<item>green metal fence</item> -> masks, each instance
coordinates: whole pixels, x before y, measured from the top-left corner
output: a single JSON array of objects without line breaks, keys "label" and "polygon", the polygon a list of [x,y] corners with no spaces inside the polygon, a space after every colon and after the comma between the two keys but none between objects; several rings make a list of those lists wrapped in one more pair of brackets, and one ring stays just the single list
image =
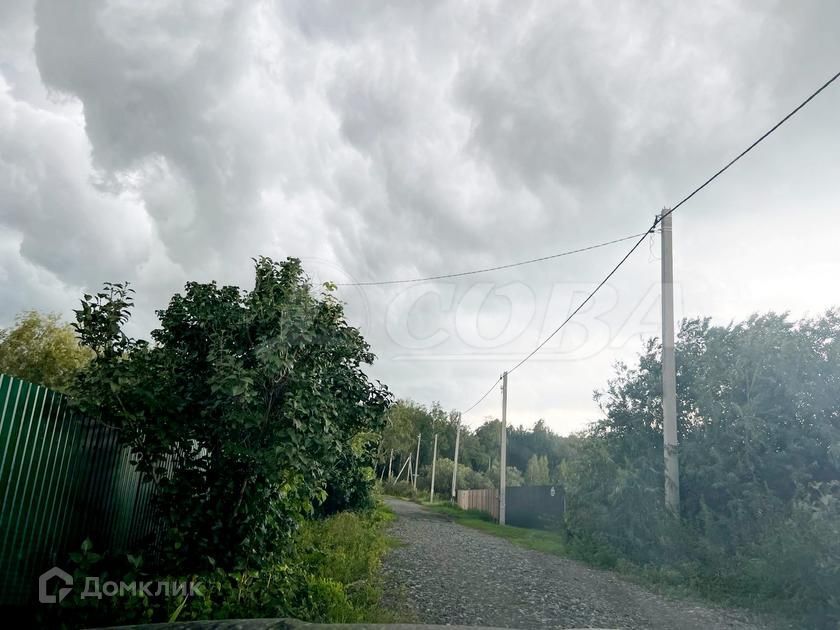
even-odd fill
[{"label": "green metal fence", "polygon": [[152,483],[144,482],[134,466],[130,449],[118,445],[118,431],[68,410],[67,398],[52,390],[5,375],[0,375],[0,605],[23,605],[37,597],[37,576],[55,565],[64,566],[69,552],[78,550],[86,537],[91,537],[95,550],[117,553],[130,549],[140,538],[153,532],[155,525],[151,508]]},{"label": "green metal fence", "polygon": [[565,511],[565,495],[563,487],[558,484],[549,486],[532,486],[508,487],[506,493],[506,520],[507,524],[516,526],[539,529],[556,529],[562,524]]}]

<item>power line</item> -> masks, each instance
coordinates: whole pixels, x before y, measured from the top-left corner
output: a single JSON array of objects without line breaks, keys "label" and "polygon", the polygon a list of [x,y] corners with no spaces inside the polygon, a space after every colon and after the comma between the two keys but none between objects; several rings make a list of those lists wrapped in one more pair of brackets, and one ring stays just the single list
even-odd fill
[{"label": "power line", "polygon": [[498,383],[502,380],[501,375],[493,384],[472,406],[462,413],[462,415],[466,415],[482,402],[495,388]]},{"label": "power line", "polygon": [[[533,356],[553,338],[594,296],[618,270],[641,244],[649,233],[653,232],[664,217],[669,216],[717,178],[774,132],[797,113],[831,84],[840,77],[840,71],[822,85],[795,108],[734,158],[716,172],[670,209],[663,210],[662,214],[657,216],[650,227],[603,279],[583,301],[550,335],[512,368],[506,372],[509,374],[516,370]],[[488,392],[473,405],[470,410],[479,404],[490,393]]]},{"label": "power line", "polygon": [[739,154],[669,210],[665,212],[659,217],[656,223],[660,221],[666,216],[670,215],[704,188],[727,170],[785,123],[831,84],[840,77],[840,71],[834,75],[794,109]]},{"label": "power line", "polygon": [[589,294],[558,327],[525,357],[512,368],[508,370],[508,374],[512,373],[527,361],[552,339],[592,298],[616,272],[641,244],[649,234],[653,233],[658,221],[654,221],[650,229],[642,235],[625,255]]},{"label": "power line", "polygon": [[432,276],[398,280],[372,281],[349,283],[336,283],[336,286],[370,286],[393,285],[460,277],[501,270],[544,261],[601,248],[610,245],[626,241],[640,236],[640,233],[631,235],[592,245],[541,257],[503,265],[462,272]]}]

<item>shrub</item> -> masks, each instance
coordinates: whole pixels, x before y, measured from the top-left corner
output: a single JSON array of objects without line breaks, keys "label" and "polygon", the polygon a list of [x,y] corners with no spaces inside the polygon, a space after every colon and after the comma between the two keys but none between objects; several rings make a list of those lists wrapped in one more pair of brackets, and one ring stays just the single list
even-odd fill
[{"label": "shrub", "polygon": [[214,619],[293,617],[305,621],[325,623],[375,622],[392,620],[380,606],[381,590],[380,561],[388,545],[383,526],[391,516],[382,508],[356,513],[347,512],[326,518],[305,521],[292,540],[292,552],[281,562],[272,562],[259,569],[229,570],[220,567],[199,574],[170,576],[149,573],[139,557],[106,558],[94,552],[88,540],[79,553],[73,554],[77,583],[84,584],[87,576],[98,576],[101,581],[131,582],[139,580],[200,583],[200,592],[188,597],[146,597],[127,594],[117,597],[81,598],[78,590],[62,602],[61,608],[39,607],[39,625],[54,627],[60,624],[73,627]]},{"label": "shrub", "polygon": [[[162,571],[181,574],[218,568],[228,571],[259,569],[267,562],[277,562],[299,523],[332,491],[336,508],[364,502],[369,485],[363,469],[367,455],[353,446],[355,436],[381,429],[390,394],[382,384],[371,383],[361,367],[374,359],[360,332],[346,323],[340,302],[332,296],[330,285],[316,297],[296,258],[279,263],[261,257],[255,264],[254,290],[188,282],[184,294],[175,294],[166,309],[158,312],[161,326],[152,332],[153,343],[128,338],[123,331],[132,307],[131,289],[112,283],[95,296],[86,295],[78,312],[76,328],[84,345],[97,354],[73,387],[73,398],[83,413],[119,428],[121,439],[137,453],[139,470],[156,485],[155,507],[162,524],[162,544],[153,550]],[[341,474],[351,485],[342,487]]]},{"label": "shrub", "polygon": [[414,489],[412,483],[402,480],[404,481],[392,482],[387,481],[381,484],[381,489],[384,494],[400,497],[413,499],[417,497],[422,491],[419,492]]}]

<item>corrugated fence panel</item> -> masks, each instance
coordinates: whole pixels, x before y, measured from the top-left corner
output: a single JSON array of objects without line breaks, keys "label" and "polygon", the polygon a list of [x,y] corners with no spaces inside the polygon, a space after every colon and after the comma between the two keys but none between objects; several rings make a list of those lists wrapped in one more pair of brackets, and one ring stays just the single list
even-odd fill
[{"label": "corrugated fence panel", "polygon": [[155,521],[151,507],[153,484],[143,481],[134,466],[130,449],[119,446],[118,431],[68,410],[67,399],[57,392],[5,375],[0,375],[0,605],[25,604],[37,595],[37,577],[52,566],[66,562],[68,553],[78,550],[86,536],[91,538],[98,552],[120,553],[130,549],[142,538],[155,532]]},{"label": "corrugated fence panel", "polygon": [[546,529],[556,529],[562,524],[565,510],[565,497],[563,488],[559,485],[533,486],[508,487],[506,494],[506,524],[523,527]]},{"label": "corrugated fence panel", "polygon": [[[561,485],[553,486],[506,487],[506,524],[524,527],[552,529],[558,527],[564,518],[565,506],[565,495]],[[457,501],[460,508],[478,510],[488,514],[498,521],[499,513],[499,497],[497,489],[479,489],[475,490],[458,490]]]}]

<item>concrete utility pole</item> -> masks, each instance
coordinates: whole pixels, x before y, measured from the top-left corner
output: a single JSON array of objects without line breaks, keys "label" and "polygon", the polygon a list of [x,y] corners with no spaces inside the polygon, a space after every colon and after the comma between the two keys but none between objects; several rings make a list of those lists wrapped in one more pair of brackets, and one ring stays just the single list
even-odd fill
[{"label": "concrete utility pole", "polygon": [[401,468],[395,480],[395,483],[398,482],[404,470],[408,467],[409,473],[407,474],[410,474],[410,466],[411,456],[409,455],[408,459],[407,459]]},{"label": "concrete utility pole", "polygon": [[454,459],[451,494],[452,502],[455,503],[457,495],[457,479],[458,459],[459,447],[460,429],[461,417],[459,413],[457,428],[456,426],[456,435]]},{"label": "concrete utility pole", "polygon": [[501,434],[500,472],[499,491],[499,524],[505,525],[506,491],[506,416],[508,384],[508,374],[505,370],[502,377],[502,411]]},{"label": "concrete utility pole", "polygon": [[673,263],[672,254],[672,216],[666,208],[660,215],[661,237],[661,294],[662,316],[662,386],[665,472],[665,498],[668,509],[678,517],[680,512],[677,416],[674,335]]},{"label": "concrete utility pole", "polygon": [[434,492],[435,472],[436,460],[437,438],[437,434],[435,434],[434,439],[433,457],[432,464],[431,478],[430,497],[430,502],[433,503],[434,501]]},{"label": "concrete utility pole", "polygon": [[417,479],[419,472],[419,464],[420,446],[421,434],[418,433],[417,440],[417,449],[414,466],[414,473],[413,488],[416,492],[417,483]]}]

